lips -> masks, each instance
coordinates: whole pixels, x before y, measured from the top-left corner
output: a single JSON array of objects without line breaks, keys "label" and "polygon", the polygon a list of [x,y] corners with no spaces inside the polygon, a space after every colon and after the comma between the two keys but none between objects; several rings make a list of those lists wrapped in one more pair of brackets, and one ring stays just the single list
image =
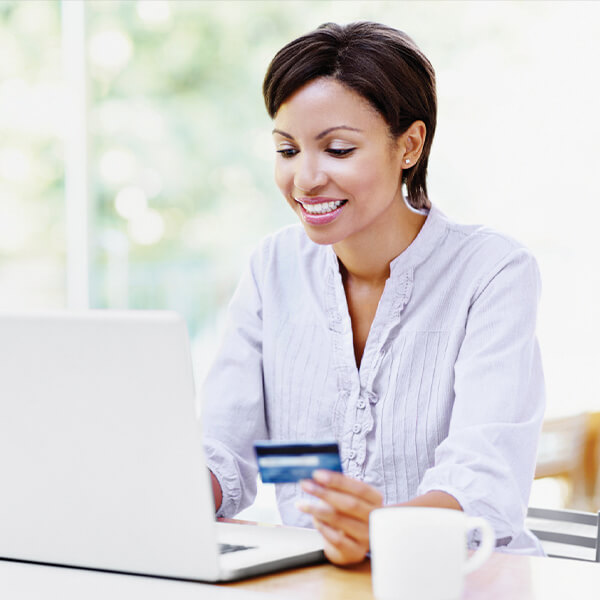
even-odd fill
[{"label": "lips", "polygon": [[305,222],[314,225],[320,225],[329,223],[336,219],[347,202],[345,199],[338,199],[326,197],[315,197],[311,198],[293,198],[301,207],[302,216]]}]

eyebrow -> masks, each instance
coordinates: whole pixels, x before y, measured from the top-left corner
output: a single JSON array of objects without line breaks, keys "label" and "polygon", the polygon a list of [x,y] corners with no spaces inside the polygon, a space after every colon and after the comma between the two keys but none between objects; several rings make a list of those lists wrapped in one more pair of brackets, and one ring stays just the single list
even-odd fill
[{"label": "eyebrow", "polygon": [[[315,140],[319,140],[321,139],[333,131],[341,129],[346,130],[357,132],[362,132],[362,130],[352,127],[344,125],[334,126],[326,129],[321,132],[316,136],[315,135]],[[281,135],[289,139],[294,140],[294,137],[290,134],[281,130],[273,129],[272,133],[274,134],[276,133]]]}]

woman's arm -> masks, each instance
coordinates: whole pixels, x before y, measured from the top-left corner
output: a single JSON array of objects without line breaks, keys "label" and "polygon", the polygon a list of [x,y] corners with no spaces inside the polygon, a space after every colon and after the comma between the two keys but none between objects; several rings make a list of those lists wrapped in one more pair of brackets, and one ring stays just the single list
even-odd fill
[{"label": "woman's arm", "polygon": [[435,462],[423,475],[416,494],[424,494],[432,490],[443,490],[456,498],[466,513],[485,517],[494,529],[498,540],[526,544],[534,551],[533,542],[525,540],[524,519],[535,468],[536,449],[544,408],[544,384],[540,353],[535,333],[540,287],[539,273],[535,260],[525,248],[515,248],[502,257],[481,279],[470,306],[463,340],[454,365],[454,399],[448,434],[435,450]]},{"label": "woman's arm", "polygon": [[434,507],[440,508],[444,508],[462,511],[462,508],[458,501],[451,495],[445,492],[436,490],[432,490],[422,495],[416,497],[406,502],[398,504],[398,506]]},{"label": "woman's arm", "polygon": [[249,267],[241,279],[229,306],[228,321],[221,347],[207,376],[202,391],[201,419],[204,435],[204,447],[207,465],[210,471],[217,515],[221,517],[232,517],[252,502],[255,498],[257,469],[252,442],[256,439],[265,439],[267,435],[265,416],[262,359],[262,300],[260,290],[262,267],[261,246],[252,256]]}]

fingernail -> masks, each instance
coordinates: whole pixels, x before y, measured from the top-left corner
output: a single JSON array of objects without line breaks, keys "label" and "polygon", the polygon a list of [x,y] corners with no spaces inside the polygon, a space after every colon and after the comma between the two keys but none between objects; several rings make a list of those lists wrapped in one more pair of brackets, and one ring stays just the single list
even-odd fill
[{"label": "fingernail", "polygon": [[308,512],[309,506],[310,506],[308,502],[301,500],[299,500],[295,502],[295,507],[299,510],[303,512]]},{"label": "fingernail", "polygon": [[300,483],[302,489],[305,491],[310,493],[315,491],[317,489],[314,483],[309,480],[302,480]]},{"label": "fingernail", "polygon": [[325,470],[315,470],[313,473],[313,478],[320,483],[328,484],[331,480],[331,476],[329,472]]}]

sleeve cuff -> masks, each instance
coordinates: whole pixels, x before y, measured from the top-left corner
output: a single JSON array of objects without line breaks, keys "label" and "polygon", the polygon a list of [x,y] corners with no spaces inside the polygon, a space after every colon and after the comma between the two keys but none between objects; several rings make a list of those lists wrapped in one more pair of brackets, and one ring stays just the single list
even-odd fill
[{"label": "sleeve cuff", "polygon": [[[522,517],[518,506],[505,506],[506,514],[499,512],[498,505],[503,494],[496,494],[493,489],[486,491],[482,487],[481,477],[476,476],[470,469],[459,465],[452,465],[443,467],[435,467],[427,471],[417,490],[417,495],[422,495],[431,491],[442,491],[454,497],[460,505],[466,514],[486,518],[494,530],[497,539],[513,538],[522,528]],[[510,512],[515,513],[509,516]]]},{"label": "sleeve cuff", "polygon": [[221,487],[222,493],[222,500],[221,505],[215,514],[219,518],[233,518],[240,510],[242,491],[240,483],[241,479],[240,474],[233,458],[224,448],[221,443],[216,440],[209,438],[205,438],[205,447],[206,463],[208,468],[216,477]]}]

